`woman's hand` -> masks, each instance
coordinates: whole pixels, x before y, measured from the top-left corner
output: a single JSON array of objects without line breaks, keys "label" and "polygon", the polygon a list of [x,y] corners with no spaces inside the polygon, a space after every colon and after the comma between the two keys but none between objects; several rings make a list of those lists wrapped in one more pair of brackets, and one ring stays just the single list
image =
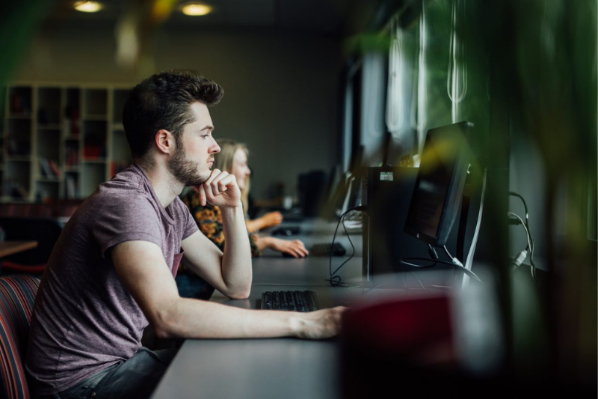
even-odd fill
[{"label": "woman's hand", "polygon": [[270,212],[265,214],[261,217],[258,219],[261,219],[262,223],[262,229],[265,228],[278,225],[282,222],[283,218],[281,213],[279,212]]},{"label": "woman's hand", "polygon": [[251,233],[264,229],[268,227],[279,225],[282,222],[283,218],[280,212],[269,212],[258,218],[252,220],[248,220],[246,223],[248,231]]},{"label": "woman's hand", "polygon": [[236,207],[241,206],[241,197],[240,190],[237,184],[235,176],[230,174],[227,172],[214,169],[207,181],[203,184],[193,188],[199,193],[199,198],[201,206],[205,206],[207,202],[214,206],[223,207]]},{"label": "woman's hand", "polygon": [[268,246],[272,249],[280,252],[289,254],[296,258],[302,258],[308,255],[309,253],[302,241],[298,240],[284,240],[272,237],[270,237],[269,244]]}]

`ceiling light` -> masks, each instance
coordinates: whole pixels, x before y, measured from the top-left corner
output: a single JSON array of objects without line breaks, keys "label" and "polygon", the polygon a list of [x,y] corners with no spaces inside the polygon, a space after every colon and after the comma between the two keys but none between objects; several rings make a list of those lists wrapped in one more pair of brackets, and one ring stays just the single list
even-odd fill
[{"label": "ceiling light", "polygon": [[185,15],[192,16],[202,16],[207,14],[211,12],[212,11],[212,7],[208,5],[200,3],[192,3],[182,6],[181,10]]},{"label": "ceiling light", "polygon": [[77,1],[74,5],[74,7],[77,11],[89,13],[93,13],[98,11],[102,9],[104,7],[101,3],[93,1]]}]

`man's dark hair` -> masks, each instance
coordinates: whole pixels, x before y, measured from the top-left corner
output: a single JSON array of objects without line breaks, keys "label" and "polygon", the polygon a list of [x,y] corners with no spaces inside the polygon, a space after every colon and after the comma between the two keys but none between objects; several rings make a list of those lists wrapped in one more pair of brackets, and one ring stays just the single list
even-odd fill
[{"label": "man's dark hair", "polygon": [[220,101],[224,93],[221,86],[191,70],[173,70],[152,75],[133,88],[125,103],[123,113],[123,123],[134,161],[151,165],[151,159],[146,159],[157,132],[161,129],[165,129],[174,134],[177,146],[185,124],[192,123],[194,120],[190,105],[196,101],[206,105],[214,105]]}]

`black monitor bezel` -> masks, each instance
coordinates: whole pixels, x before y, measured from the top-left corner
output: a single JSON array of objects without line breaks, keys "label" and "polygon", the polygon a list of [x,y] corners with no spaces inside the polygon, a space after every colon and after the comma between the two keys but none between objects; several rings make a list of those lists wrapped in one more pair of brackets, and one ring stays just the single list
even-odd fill
[{"label": "black monitor bezel", "polygon": [[410,220],[409,215],[414,212],[414,202],[422,177],[421,169],[418,171],[404,228],[405,232],[433,246],[440,247],[446,245],[450,232],[459,212],[461,201],[469,167],[473,160],[472,153],[467,140],[467,130],[473,126],[469,121],[460,122],[431,129],[429,129],[427,133],[423,152],[429,144],[437,135],[455,134],[455,139],[459,140],[458,150],[455,156],[455,162],[445,198],[435,237],[418,230],[416,227],[409,224]]}]

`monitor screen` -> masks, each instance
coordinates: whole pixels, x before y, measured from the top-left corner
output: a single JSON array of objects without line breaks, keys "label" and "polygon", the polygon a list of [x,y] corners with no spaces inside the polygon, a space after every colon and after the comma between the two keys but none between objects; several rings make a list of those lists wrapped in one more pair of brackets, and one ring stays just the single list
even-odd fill
[{"label": "monitor screen", "polygon": [[360,205],[360,199],[361,181],[363,178],[363,167],[362,163],[364,147],[360,145],[355,152],[355,156],[351,160],[351,166],[344,174],[339,166],[335,167],[334,172],[335,177],[330,182],[327,199],[322,216],[328,220],[334,220],[350,209]]},{"label": "monitor screen", "polygon": [[469,146],[465,137],[465,130],[473,125],[467,121],[428,130],[418,172],[405,225],[405,231],[419,239],[435,246],[441,246],[445,245],[461,204],[461,199],[469,165],[472,160]]}]

